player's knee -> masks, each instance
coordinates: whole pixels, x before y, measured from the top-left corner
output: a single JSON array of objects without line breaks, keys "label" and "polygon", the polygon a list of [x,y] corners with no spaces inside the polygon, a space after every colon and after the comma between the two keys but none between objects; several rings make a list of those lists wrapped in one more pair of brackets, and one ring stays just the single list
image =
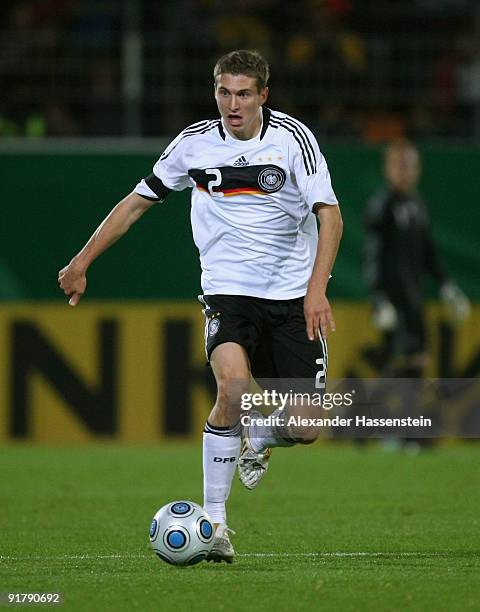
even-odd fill
[{"label": "player's knee", "polygon": [[306,445],[311,444],[317,440],[319,436],[319,432],[318,429],[320,428],[313,427],[308,430],[307,432],[307,429],[297,441],[298,443]]},{"label": "player's knee", "polygon": [[311,444],[317,440],[320,432],[320,428],[316,426],[310,419],[304,419],[304,424],[296,428],[295,434],[294,438],[298,443],[306,445]]},{"label": "player's knee", "polygon": [[295,424],[292,438],[298,443],[303,444],[311,444],[317,440],[320,433],[320,429],[316,424],[318,416],[318,408],[306,404],[298,405],[295,408],[296,415],[295,419],[296,423]]},{"label": "player's knee", "polygon": [[243,364],[238,364],[233,362],[229,362],[224,364],[219,368],[217,368],[215,373],[216,375],[217,383],[220,384],[231,383],[237,381],[241,381],[244,383],[248,381],[249,375],[248,369],[245,368]]},{"label": "player's knee", "polygon": [[211,362],[217,385],[217,397],[220,399],[226,399],[242,393],[248,385],[250,376],[247,358],[242,348],[235,345],[231,345],[227,343],[219,346],[213,351],[212,355]]}]

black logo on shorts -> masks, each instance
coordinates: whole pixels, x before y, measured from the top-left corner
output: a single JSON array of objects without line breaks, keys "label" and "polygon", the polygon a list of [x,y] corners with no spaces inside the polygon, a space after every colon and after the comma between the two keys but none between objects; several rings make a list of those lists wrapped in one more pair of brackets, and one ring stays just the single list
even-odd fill
[{"label": "black logo on shorts", "polygon": [[282,188],[285,182],[286,178],[285,171],[277,166],[269,166],[261,171],[258,177],[258,183],[261,188],[264,192],[271,193],[278,191]]}]

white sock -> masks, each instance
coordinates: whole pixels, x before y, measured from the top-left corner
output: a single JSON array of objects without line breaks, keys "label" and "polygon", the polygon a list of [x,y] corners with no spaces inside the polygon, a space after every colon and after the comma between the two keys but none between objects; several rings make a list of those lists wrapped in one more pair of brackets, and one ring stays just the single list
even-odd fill
[{"label": "white sock", "polygon": [[[226,511],[225,504],[230,492],[232,481],[240,454],[241,440],[240,435],[225,435],[226,429],[215,428],[207,423],[208,432],[221,430],[221,434],[203,433],[203,460],[204,482],[204,507],[214,523],[226,523]],[[233,428],[227,432],[233,432]],[[235,431],[239,432],[238,426]]]},{"label": "white sock", "polygon": [[[248,429],[248,433],[251,445],[255,452],[261,452],[268,448],[277,447],[286,447],[293,446],[296,442],[290,437],[292,433],[287,425],[267,425],[255,423],[250,423]],[[286,420],[288,417],[284,409],[279,408],[270,415],[273,419],[277,417]]]}]

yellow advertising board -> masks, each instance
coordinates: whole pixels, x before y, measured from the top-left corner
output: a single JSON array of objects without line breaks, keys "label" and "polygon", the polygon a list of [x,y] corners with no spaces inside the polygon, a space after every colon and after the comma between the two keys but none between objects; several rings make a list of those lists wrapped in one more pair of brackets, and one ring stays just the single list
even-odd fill
[{"label": "yellow advertising board", "polygon": [[[200,304],[183,302],[93,303],[85,301],[74,309],[59,303],[35,303],[0,306],[0,440],[22,439],[50,443],[72,443],[104,438],[127,442],[156,442],[168,436],[199,436],[214,399],[215,388],[211,371],[206,365],[204,347],[204,322]],[[380,338],[370,324],[369,306],[359,303],[337,303],[333,305],[338,331],[329,338],[329,379],[351,376],[373,377],[378,375],[378,369],[372,356]],[[443,317],[443,311],[433,304],[428,310],[429,343],[431,359],[426,374],[433,377],[477,377],[480,367],[480,307],[475,307],[469,320],[460,327],[452,327]]]}]

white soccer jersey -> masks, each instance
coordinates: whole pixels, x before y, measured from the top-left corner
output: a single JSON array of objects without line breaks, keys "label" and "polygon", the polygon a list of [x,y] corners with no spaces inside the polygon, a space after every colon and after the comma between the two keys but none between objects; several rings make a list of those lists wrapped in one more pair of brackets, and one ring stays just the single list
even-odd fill
[{"label": "white soccer jersey", "polygon": [[156,200],[163,199],[168,192],[192,188],[191,220],[194,240],[199,251],[202,270],[201,284],[204,294],[232,294],[280,300],[305,296],[316,253],[318,234],[316,219],[311,209],[315,203],[337,204],[326,162],[312,133],[300,122],[285,114],[263,107],[263,121],[260,133],[250,140],[241,140],[231,137],[220,119],[199,122],[182,131],[166,149],[154,166],[152,175],[137,184],[135,191],[142,196]]}]

